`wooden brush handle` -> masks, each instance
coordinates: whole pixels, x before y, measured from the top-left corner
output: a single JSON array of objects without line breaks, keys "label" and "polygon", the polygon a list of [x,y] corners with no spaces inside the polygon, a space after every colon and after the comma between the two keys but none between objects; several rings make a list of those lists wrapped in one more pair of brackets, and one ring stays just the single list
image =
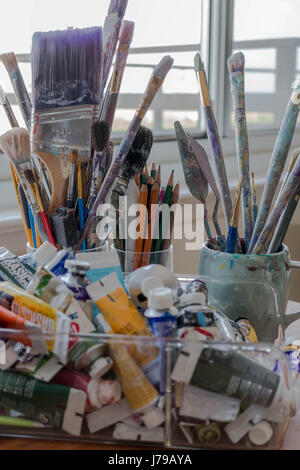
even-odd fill
[{"label": "wooden brush handle", "polygon": [[35,153],[40,160],[44,163],[50,176],[52,188],[51,198],[48,209],[49,214],[55,213],[57,206],[66,207],[67,195],[68,184],[69,176],[69,161],[68,156],[63,155],[59,155],[59,157],[47,152],[39,151]]}]

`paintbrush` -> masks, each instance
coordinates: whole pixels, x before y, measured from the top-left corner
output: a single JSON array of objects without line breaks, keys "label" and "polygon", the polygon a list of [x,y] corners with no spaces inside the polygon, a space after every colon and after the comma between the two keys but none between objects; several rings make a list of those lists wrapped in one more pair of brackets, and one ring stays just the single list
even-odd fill
[{"label": "paintbrush", "polygon": [[210,186],[215,196],[216,202],[213,211],[212,218],[214,226],[216,231],[217,237],[217,242],[219,246],[221,251],[224,251],[226,242],[225,237],[222,233],[220,226],[218,222],[218,211],[220,200],[220,196],[214,176],[213,172],[211,168],[207,154],[204,148],[194,139],[187,133],[187,137],[191,150],[195,156],[198,160],[202,171]]},{"label": "paintbrush", "polygon": [[103,121],[96,121],[92,127],[92,146],[94,150],[92,169],[91,184],[89,199],[87,205],[88,212],[92,208],[97,196],[104,178],[107,164],[106,162],[107,154],[107,147],[109,139],[109,126],[107,122]]},{"label": "paintbrush", "polygon": [[18,122],[13,111],[7,96],[1,85],[0,86],[0,103],[3,107],[8,119],[10,124],[12,128],[19,127]]},{"label": "paintbrush", "polygon": [[101,113],[100,119],[106,121],[109,127],[109,136],[110,136],[112,128],[119,95],[130,48],[133,38],[135,23],[128,21],[124,21],[121,28],[119,45],[117,50],[115,64],[112,76],[110,83]]},{"label": "paintbrush", "polygon": [[[78,208],[79,220],[80,230],[82,230],[84,225],[84,204],[83,195],[82,174],[82,163],[80,160],[78,163]],[[87,243],[86,245],[86,240],[84,240],[82,246],[82,251],[86,251]]]},{"label": "paintbrush", "polygon": [[[141,172],[149,158],[153,143],[153,132],[145,127],[141,126],[137,133],[137,134],[130,150],[122,163],[120,170],[120,176],[117,177],[112,187],[111,196],[111,202],[117,213],[117,230],[122,219],[122,215],[119,210],[119,202],[120,198],[125,196],[129,185],[130,181],[134,179],[135,174]],[[121,243],[117,232],[117,236],[115,242],[116,249],[121,249],[120,245]]]},{"label": "paintbrush", "polygon": [[102,71],[102,28],[95,27],[83,29],[70,29],[63,31],[35,33],[33,37],[31,58],[32,64],[33,88],[33,117],[32,136],[33,150],[45,165],[50,175],[52,186],[52,195],[49,207],[49,214],[54,213],[57,206],[66,207],[69,172],[69,156],[71,151],[76,150],[80,161],[87,165],[91,157],[91,130],[95,117],[99,114],[100,94]]},{"label": "paintbrush", "polygon": [[15,168],[26,195],[30,207],[35,218],[35,222],[43,242],[48,241],[55,244],[48,219],[44,216],[42,208],[40,204],[40,200],[36,201],[35,192],[37,190],[37,186],[32,169],[30,155],[31,155],[30,138],[28,131],[25,129],[19,128],[15,128],[0,137],[0,146],[4,154],[13,164]]},{"label": "paintbrush", "polygon": [[226,220],[229,227],[232,210],[232,205],[229,187],[226,172],[221,143],[216,122],[213,111],[208,86],[206,75],[203,62],[199,53],[195,56],[195,69],[199,83],[200,88],[201,100],[204,113],[207,125],[208,138],[210,143],[212,156],[215,166],[219,188]]},{"label": "paintbrush", "polygon": [[271,242],[277,225],[280,218],[283,213],[288,205],[290,200],[295,197],[296,192],[297,193],[300,183],[300,158],[298,158],[288,178],[284,187],[281,192],[277,201],[269,215],[268,219],[253,250],[253,254],[264,254],[268,252],[270,247]]},{"label": "paintbrush", "polygon": [[249,165],[249,149],[245,101],[245,77],[244,73],[245,65],[245,59],[242,51],[234,54],[229,58],[227,63],[230,77],[235,119],[236,143],[240,174],[243,178],[242,201],[242,209],[244,229],[244,237],[247,251],[252,235],[252,214],[251,191]]},{"label": "paintbrush", "polygon": [[206,233],[209,240],[218,248],[217,242],[213,237],[208,220],[208,216],[206,203],[206,199],[208,195],[208,182],[203,173],[199,162],[193,153],[190,151],[187,137],[180,123],[176,121],[175,128],[176,136],[184,173],[186,183],[192,195],[204,205],[204,224]]},{"label": "paintbrush", "polygon": [[101,94],[102,96],[107,83],[111,68],[113,59],[116,49],[118,41],[120,30],[125,14],[127,8],[128,0],[111,0],[110,3],[108,13],[104,23],[103,30],[103,72],[101,90]]},{"label": "paintbrush", "polygon": [[67,208],[72,209],[74,206],[74,201],[75,185],[75,181],[76,167],[78,159],[78,155],[77,151],[73,150],[71,153],[70,158],[70,163],[71,161],[69,180],[68,186],[67,201]]},{"label": "paintbrush", "polygon": [[255,176],[253,172],[251,173],[252,181],[251,191],[252,195],[252,218],[253,226],[255,225],[257,217],[258,211],[257,199],[255,183]]},{"label": "paintbrush", "polygon": [[241,199],[241,195],[243,183],[243,177],[241,177],[236,194],[233,207],[232,217],[230,223],[227,240],[226,243],[226,253],[234,253],[236,248],[238,236],[238,229],[239,215]]},{"label": "paintbrush", "polygon": [[166,76],[173,65],[173,59],[169,56],[165,56],[153,71],[149,83],[142,101],[134,116],[132,121],[127,131],[124,136],[120,146],[119,151],[107,175],[99,192],[93,207],[86,222],[84,230],[81,236],[81,240],[85,239],[90,229],[97,212],[98,207],[105,201],[110,190],[116,178],[119,174],[120,167],[123,161],[130,149],[143,120],[155,97],[162,85]]},{"label": "paintbrush", "polygon": [[[248,253],[252,253],[264,228],[272,203],[275,193],[283,171],[290,148],[295,130],[300,109],[300,81],[297,81],[295,85],[279,132],[269,166],[266,180],[256,222],[248,252]],[[257,245],[260,246],[261,242]]]},{"label": "paintbrush", "polygon": [[30,97],[27,90],[20,70],[17,61],[15,54],[12,52],[10,53],[2,54],[1,59],[9,75],[16,97],[18,103],[28,131],[31,127],[31,118],[32,106]]},{"label": "paintbrush", "polygon": [[19,181],[18,188],[18,192],[20,203],[19,203],[22,209],[21,213],[23,217],[23,221],[26,234],[28,241],[29,244],[31,248],[34,248],[33,236],[32,232],[31,223],[31,219],[28,206],[28,202],[22,185]]}]

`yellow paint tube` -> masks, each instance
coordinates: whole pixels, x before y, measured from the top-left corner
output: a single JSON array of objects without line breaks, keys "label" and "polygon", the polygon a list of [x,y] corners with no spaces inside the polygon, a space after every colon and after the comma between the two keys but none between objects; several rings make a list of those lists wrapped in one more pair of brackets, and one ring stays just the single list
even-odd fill
[{"label": "yellow paint tube", "polygon": [[[117,275],[114,273],[103,278],[99,281],[87,287],[88,294],[100,310],[104,318],[111,327],[113,334],[143,336],[152,336],[143,318],[134,305],[121,285]],[[158,354],[157,348],[141,345],[132,345],[127,348],[142,368],[156,358]]]},{"label": "yellow paint tube", "polygon": [[132,411],[142,413],[157,403],[159,396],[158,392],[146,377],[134,359],[130,354],[126,346],[118,344],[119,345],[110,345],[110,354],[114,361],[114,370],[120,382],[123,393],[127,400]]},{"label": "yellow paint tube", "polygon": [[40,299],[28,293],[22,289],[8,282],[4,282],[0,284],[0,304],[17,315],[33,324],[40,326],[45,337],[48,350],[57,356],[63,363],[67,363],[67,356],[69,345],[70,319],[60,311],[55,309]]}]

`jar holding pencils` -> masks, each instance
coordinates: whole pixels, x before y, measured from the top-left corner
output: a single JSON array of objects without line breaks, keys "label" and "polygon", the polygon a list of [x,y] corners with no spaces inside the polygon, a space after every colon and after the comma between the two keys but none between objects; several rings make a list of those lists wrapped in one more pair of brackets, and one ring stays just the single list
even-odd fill
[{"label": "jar holding pencils", "polygon": [[173,246],[172,244],[167,248],[163,250],[152,252],[140,252],[120,250],[116,248],[114,244],[110,247],[112,251],[117,252],[119,258],[123,273],[131,273],[137,269],[146,266],[153,264],[161,265],[167,268],[173,273]]}]

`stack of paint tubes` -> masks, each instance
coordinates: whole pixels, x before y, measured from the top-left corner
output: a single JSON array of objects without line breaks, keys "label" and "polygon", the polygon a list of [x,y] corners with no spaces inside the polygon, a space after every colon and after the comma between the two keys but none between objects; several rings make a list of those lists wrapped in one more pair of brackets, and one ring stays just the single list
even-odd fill
[{"label": "stack of paint tubes", "polygon": [[124,20],[128,0],[111,0],[103,27],[97,27],[51,32],[37,32],[33,35],[31,55],[32,75],[32,101],[27,91],[14,53],[1,54],[1,59],[9,74],[27,129],[20,129],[4,89],[0,91],[1,102],[13,129],[0,137],[1,152],[11,161],[13,179],[28,241],[32,248],[37,248],[46,240],[55,246],[78,251],[97,248],[102,245],[109,233],[97,234],[97,227],[105,215],[97,217],[97,209],[105,203],[111,204],[115,210],[115,217],[119,222],[123,217],[119,205],[119,198],[126,195],[130,181],[143,169],[149,157],[152,144],[152,132],[140,126],[174,61],[170,56],[163,57],[152,73],[143,98],[115,155],[113,144],[110,139],[123,77],[134,32],[134,22]]},{"label": "stack of paint tubes", "polygon": [[[250,175],[249,152],[245,99],[245,59],[242,51],[232,55],[228,61],[228,67],[231,86],[235,119],[236,143],[240,181],[234,203],[232,203],[226,172],[220,138],[212,107],[204,65],[198,53],[195,58],[195,69],[199,84],[203,111],[206,120],[208,137],[215,168],[215,175],[211,168],[205,149],[194,139],[184,131],[180,123],[175,123],[176,133],[187,185],[191,193],[205,206],[204,221],[209,244],[212,249],[231,253],[235,252],[258,255],[276,253],[280,250],[299,200],[300,188],[300,149],[295,149],[292,153],[289,168],[284,178],[276,200],[272,209],[272,204],[281,179],[290,149],[300,110],[300,81],[294,82],[292,92],[275,145],[269,166],[260,205],[257,204],[254,173]],[[212,232],[209,224],[206,206],[206,201],[209,185],[216,199],[212,216],[216,237]],[[227,238],[222,234],[218,221],[218,211],[220,199],[222,202],[228,231]],[[239,237],[238,228],[240,205],[242,209],[243,229],[243,236]]]},{"label": "stack of paint tubes", "polygon": [[[230,320],[219,310],[207,305],[208,292],[206,284],[198,278],[184,287],[165,266],[153,265],[137,269],[125,281],[117,253],[79,253],[75,256],[66,250],[58,251],[46,241],[35,253],[18,258],[5,249],[0,250],[0,335],[1,342],[0,379],[0,425],[2,432],[24,432],[24,428],[39,428],[39,435],[43,436],[43,427],[61,438],[68,434],[85,438],[150,442],[163,445],[166,441],[185,446],[198,445],[226,446],[231,445],[274,446],[294,406],[291,383],[286,372],[286,365],[278,351],[265,356],[256,350],[257,336],[247,319]],[[244,351],[233,343],[244,343]]]}]

